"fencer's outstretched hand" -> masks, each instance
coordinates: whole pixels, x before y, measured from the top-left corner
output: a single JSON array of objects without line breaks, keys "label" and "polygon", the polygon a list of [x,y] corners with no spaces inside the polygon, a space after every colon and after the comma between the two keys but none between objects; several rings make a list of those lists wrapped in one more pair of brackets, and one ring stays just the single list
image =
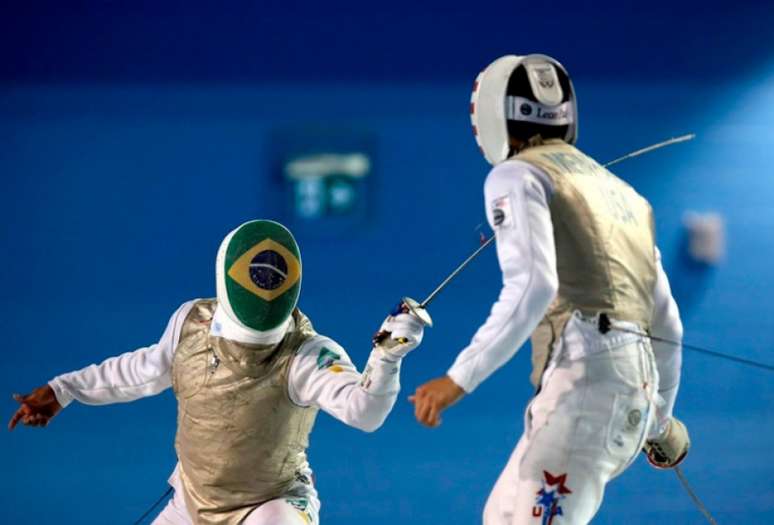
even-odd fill
[{"label": "fencer's outstretched hand", "polygon": [[27,395],[14,394],[13,397],[20,405],[20,406],[10,420],[8,426],[9,431],[13,430],[20,420],[26,426],[46,427],[50,421],[54,417],[61,411],[62,407],[57,400],[53,390],[48,384],[37,388]]},{"label": "fencer's outstretched hand", "polygon": [[397,358],[402,358],[422,342],[424,330],[424,324],[420,319],[401,308],[400,303],[384,321],[379,330],[373,337],[373,344],[375,349],[379,349],[388,355]]},{"label": "fencer's outstretched hand", "polygon": [[655,467],[661,469],[667,469],[676,467],[684,460],[690,447],[690,440],[686,426],[682,422],[676,418],[672,417],[663,432],[658,438],[646,441],[643,450],[647,456],[650,463]]},{"label": "fencer's outstretched hand", "polygon": [[418,387],[413,395],[408,398],[410,402],[414,404],[415,408],[415,416],[418,422],[429,427],[438,427],[441,423],[441,413],[447,408],[455,403],[464,396],[465,391],[459,386],[448,376],[442,376],[442,377],[432,380]]}]

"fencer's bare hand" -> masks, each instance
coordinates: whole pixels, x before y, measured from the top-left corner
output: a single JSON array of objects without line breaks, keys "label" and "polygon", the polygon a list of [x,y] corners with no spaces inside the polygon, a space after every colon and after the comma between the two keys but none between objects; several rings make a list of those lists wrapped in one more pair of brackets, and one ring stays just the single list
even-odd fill
[{"label": "fencer's bare hand", "polygon": [[53,390],[49,385],[44,385],[34,390],[28,395],[13,394],[13,398],[21,405],[9,421],[8,427],[9,431],[13,430],[20,421],[27,426],[45,427],[55,415],[61,411],[62,407],[57,400]]},{"label": "fencer's bare hand", "polygon": [[409,401],[415,405],[415,416],[418,422],[429,427],[438,427],[441,423],[441,413],[447,408],[457,402],[466,392],[451,379],[447,375],[439,378],[432,380],[418,387],[413,395],[409,397]]}]

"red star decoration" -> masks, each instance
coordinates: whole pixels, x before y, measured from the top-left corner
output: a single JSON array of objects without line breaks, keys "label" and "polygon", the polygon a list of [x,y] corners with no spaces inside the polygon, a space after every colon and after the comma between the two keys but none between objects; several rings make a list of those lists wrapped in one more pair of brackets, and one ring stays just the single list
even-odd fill
[{"label": "red star decoration", "polygon": [[567,477],[566,473],[556,476],[553,475],[547,471],[543,471],[546,482],[548,486],[558,485],[558,494],[570,494],[573,492],[565,486],[565,482]]}]

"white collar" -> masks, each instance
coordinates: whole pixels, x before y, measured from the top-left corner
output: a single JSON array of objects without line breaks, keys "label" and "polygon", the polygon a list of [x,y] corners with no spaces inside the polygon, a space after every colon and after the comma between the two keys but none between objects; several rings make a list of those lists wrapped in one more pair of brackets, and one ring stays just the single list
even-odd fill
[{"label": "white collar", "polygon": [[259,331],[250,329],[231,319],[219,303],[214,313],[210,329],[210,335],[227,339],[250,345],[267,345],[278,344],[284,337],[286,333],[294,328],[294,322],[291,316],[284,322],[275,328],[267,331]]}]

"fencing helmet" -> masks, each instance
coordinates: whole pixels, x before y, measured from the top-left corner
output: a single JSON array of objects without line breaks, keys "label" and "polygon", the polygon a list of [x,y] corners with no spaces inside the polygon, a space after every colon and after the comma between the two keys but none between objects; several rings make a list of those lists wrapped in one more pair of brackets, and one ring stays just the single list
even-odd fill
[{"label": "fencing helmet", "polygon": [[297,304],[301,285],[301,262],[299,248],[291,232],[279,223],[267,220],[252,220],[241,225],[227,235],[220,245],[216,262],[216,281],[218,306],[213,321],[218,335],[247,343],[277,343],[282,339],[291,321],[291,315]]},{"label": "fencing helmet", "polygon": [[496,59],[479,74],[474,84],[470,107],[471,119],[476,140],[486,160],[493,165],[505,161],[511,154],[510,137],[516,138],[526,142],[535,135],[540,135],[544,138],[559,138],[573,145],[577,137],[577,109],[575,92],[567,72],[559,62],[549,56],[537,54],[523,56],[507,55]]}]

